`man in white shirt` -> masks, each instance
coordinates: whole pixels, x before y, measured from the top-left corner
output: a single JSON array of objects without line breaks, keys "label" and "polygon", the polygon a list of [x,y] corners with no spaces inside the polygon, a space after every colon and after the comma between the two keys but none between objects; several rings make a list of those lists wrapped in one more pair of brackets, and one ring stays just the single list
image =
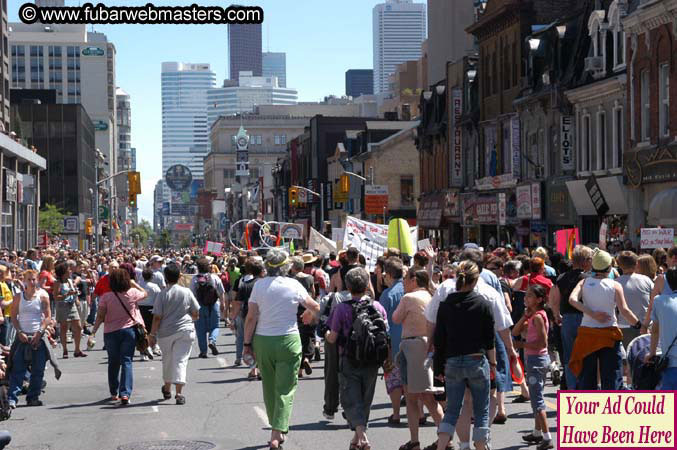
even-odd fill
[{"label": "man in white shirt", "polygon": [[166,288],[166,284],[163,273],[163,267],[164,259],[159,255],[153,255],[150,260],[150,265],[153,272],[153,277],[152,282],[158,285],[162,289]]}]

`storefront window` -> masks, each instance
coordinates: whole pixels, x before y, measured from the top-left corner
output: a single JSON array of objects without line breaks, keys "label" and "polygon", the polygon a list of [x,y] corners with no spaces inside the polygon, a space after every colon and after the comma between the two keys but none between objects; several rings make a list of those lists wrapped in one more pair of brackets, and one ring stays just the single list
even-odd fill
[{"label": "storefront window", "polygon": [[3,202],[2,211],[2,217],[0,226],[1,228],[0,235],[0,239],[2,247],[13,248],[14,240],[13,236],[12,203],[8,202]]},{"label": "storefront window", "polygon": [[400,187],[401,195],[401,207],[409,206],[413,206],[414,202],[414,186],[413,177],[401,177]]}]

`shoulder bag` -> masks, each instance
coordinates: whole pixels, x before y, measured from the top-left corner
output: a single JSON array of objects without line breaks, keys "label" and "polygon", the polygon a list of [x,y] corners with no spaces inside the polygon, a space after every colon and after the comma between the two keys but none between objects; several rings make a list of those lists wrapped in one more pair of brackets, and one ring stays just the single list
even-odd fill
[{"label": "shoulder bag", "polygon": [[128,309],[115,291],[114,293],[116,297],[125,311],[134,323],[134,330],[136,342],[136,348],[140,353],[145,354],[150,345],[149,346],[149,341],[148,334],[143,324],[136,321]]}]

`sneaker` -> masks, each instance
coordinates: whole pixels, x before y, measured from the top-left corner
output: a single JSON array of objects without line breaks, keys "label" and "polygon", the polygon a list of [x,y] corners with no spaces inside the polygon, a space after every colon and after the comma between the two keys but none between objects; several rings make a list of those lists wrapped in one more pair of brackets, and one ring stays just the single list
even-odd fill
[{"label": "sneaker", "polygon": [[145,361],[149,361],[149,357],[145,354],[142,354],[141,360],[145,362]]},{"label": "sneaker", "polygon": [[530,444],[539,443],[541,443],[543,440],[542,436],[536,436],[531,433],[529,434],[524,436],[522,436],[523,441],[524,441]]},{"label": "sneaker", "polygon": [[32,399],[27,401],[27,406],[32,407],[36,407],[43,406],[43,402],[41,400],[37,399]]},{"label": "sneaker", "polygon": [[315,348],[314,356],[314,360],[317,361],[321,361],[321,356],[320,349],[317,345]]},{"label": "sneaker", "polygon": [[199,352],[198,358],[205,359],[209,358],[208,357],[206,353],[204,352],[200,353]]},{"label": "sneaker", "polygon": [[120,401],[121,405],[126,405],[130,404],[130,401],[128,396],[121,396]]},{"label": "sneaker", "polygon": [[185,405],[186,401],[185,396],[184,396],[181,394],[177,394],[175,397],[177,406],[178,405]]},{"label": "sneaker", "polygon": [[17,405],[15,401],[9,401],[8,404],[10,409],[16,409]]},{"label": "sneaker", "polygon": [[334,420],[334,415],[333,413],[329,413],[324,410],[323,409],[323,413],[322,413],[325,419],[332,421]]},{"label": "sneaker", "polygon": [[240,359],[236,359],[234,362],[234,366],[238,367],[242,365],[242,361]]},{"label": "sneaker", "polygon": [[553,449],[554,447],[552,441],[553,440],[544,440],[537,446],[537,450],[544,450]]},{"label": "sneaker", "polygon": [[209,346],[210,350],[211,348],[212,353],[214,356],[219,355],[219,352],[217,348],[215,343],[210,343]]},{"label": "sneaker", "polygon": [[162,353],[159,347],[159,346],[156,345],[153,349],[152,351],[155,356],[160,357],[162,356]]}]

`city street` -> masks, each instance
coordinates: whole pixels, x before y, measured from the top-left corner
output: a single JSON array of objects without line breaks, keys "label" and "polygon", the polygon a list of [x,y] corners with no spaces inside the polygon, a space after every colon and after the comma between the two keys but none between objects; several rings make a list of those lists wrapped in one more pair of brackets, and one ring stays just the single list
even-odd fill
[{"label": "city street", "polygon": [[[260,382],[247,382],[247,368],[232,368],[234,357],[234,339],[229,331],[218,339],[221,355],[204,360],[193,358],[189,362],[188,383],[185,391],[187,402],[185,406],[175,406],[174,400],[160,401],[161,361],[134,362],[134,391],[128,407],[115,406],[108,401],[105,351],[101,351],[102,335],[98,336],[96,349],[89,352],[89,358],[60,360],[63,376],[59,382],[54,379],[52,369],[48,367],[45,378],[49,384],[42,398],[46,406],[34,408],[24,407],[25,397],[20,397],[19,407],[3,426],[12,432],[13,441],[9,448],[26,450],[119,449],[191,450],[224,449],[266,449],[269,436]],[[323,393],[322,362],[315,362],[313,374],[301,380],[296,397],[286,449],[346,449],[351,435],[339,413],[334,422],[328,422],[321,415]],[[392,428],[385,423],[391,411],[383,382],[379,378],[368,433],[373,449],[397,449],[409,439],[405,419],[399,428]],[[521,434],[533,428],[530,404],[509,405],[515,394],[510,394],[507,400],[508,420],[506,424],[492,426],[492,449],[511,449],[528,448],[521,441]],[[555,430],[555,390],[550,385],[545,392],[551,429]],[[422,444],[428,446],[435,438],[435,427],[429,426],[420,431]],[[171,440],[192,441],[179,445],[169,445]]]}]

